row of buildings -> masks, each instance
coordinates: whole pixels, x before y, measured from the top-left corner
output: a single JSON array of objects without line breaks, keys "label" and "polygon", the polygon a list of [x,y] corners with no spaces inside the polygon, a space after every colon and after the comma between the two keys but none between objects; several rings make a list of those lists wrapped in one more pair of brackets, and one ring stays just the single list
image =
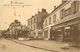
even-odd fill
[{"label": "row of buildings", "polygon": [[45,17],[49,16],[48,15],[48,11],[47,13],[46,9],[42,9],[41,13],[39,10],[38,13],[39,14],[36,14],[29,19],[28,20],[28,28],[32,29],[31,30],[31,38],[35,38],[34,39],[38,38],[42,39],[43,37],[42,33],[43,35],[43,24]]},{"label": "row of buildings", "polygon": [[17,39],[20,37],[26,38],[30,37],[27,35],[29,34],[29,30],[26,25],[22,25],[20,21],[16,20],[10,24],[8,29],[7,30],[3,30],[2,35],[4,38],[8,38]]},{"label": "row of buildings", "polygon": [[31,30],[31,36],[34,38],[42,38],[46,40],[50,40],[49,39],[53,40],[66,41],[70,41],[75,39],[76,41],[76,37],[78,40],[80,37],[80,1],[78,0],[62,0],[62,3],[58,6],[57,7],[55,6],[53,11],[49,14],[46,12],[46,9],[42,9],[42,12],[37,12],[39,13],[34,15],[36,16],[32,16],[29,20],[28,18],[28,26]]}]

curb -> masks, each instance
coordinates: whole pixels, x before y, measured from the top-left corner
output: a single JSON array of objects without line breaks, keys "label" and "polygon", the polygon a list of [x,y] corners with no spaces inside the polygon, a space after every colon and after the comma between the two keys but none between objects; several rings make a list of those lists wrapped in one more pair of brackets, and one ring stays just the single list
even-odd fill
[{"label": "curb", "polygon": [[27,46],[34,48],[40,49],[53,52],[60,52],[58,51],[48,49],[35,46],[29,45],[22,43],[12,40],[13,41],[16,43],[17,43]]}]

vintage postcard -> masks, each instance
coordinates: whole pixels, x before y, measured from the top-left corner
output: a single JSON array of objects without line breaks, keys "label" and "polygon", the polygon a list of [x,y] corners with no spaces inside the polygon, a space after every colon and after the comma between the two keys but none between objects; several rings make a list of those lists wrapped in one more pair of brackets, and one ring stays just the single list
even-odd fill
[{"label": "vintage postcard", "polygon": [[80,52],[80,0],[0,0],[0,52]]}]

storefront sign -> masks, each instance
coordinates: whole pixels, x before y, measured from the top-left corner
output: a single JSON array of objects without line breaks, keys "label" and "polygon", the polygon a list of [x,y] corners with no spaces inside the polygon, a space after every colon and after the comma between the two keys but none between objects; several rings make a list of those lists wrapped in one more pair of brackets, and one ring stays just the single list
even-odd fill
[{"label": "storefront sign", "polygon": [[66,27],[64,28],[66,29],[70,29],[70,26]]}]

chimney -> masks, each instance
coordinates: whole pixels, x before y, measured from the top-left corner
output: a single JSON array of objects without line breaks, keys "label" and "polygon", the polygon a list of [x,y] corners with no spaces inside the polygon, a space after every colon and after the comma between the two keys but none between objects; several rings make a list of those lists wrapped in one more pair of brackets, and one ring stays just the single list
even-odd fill
[{"label": "chimney", "polygon": [[47,10],[42,8],[42,12],[47,12],[45,11]]},{"label": "chimney", "polygon": [[37,14],[34,15],[37,16]]},{"label": "chimney", "polygon": [[54,9],[56,9],[56,6],[54,6]]},{"label": "chimney", "polygon": [[62,3],[64,3],[69,0],[62,0]]},{"label": "chimney", "polygon": [[38,15],[40,12],[41,11],[38,11]]},{"label": "chimney", "polygon": [[32,17],[34,17],[33,15]]}]

